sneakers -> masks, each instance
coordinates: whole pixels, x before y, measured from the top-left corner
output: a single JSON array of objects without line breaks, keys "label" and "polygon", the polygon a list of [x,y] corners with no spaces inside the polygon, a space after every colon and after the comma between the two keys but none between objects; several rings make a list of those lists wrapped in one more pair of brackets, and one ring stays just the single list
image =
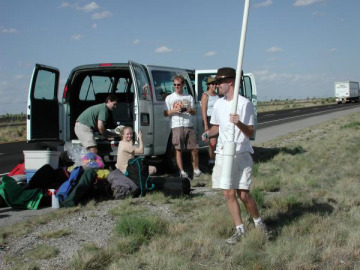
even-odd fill
[{"label": "sneakers", "polygon": [[236,244],[241,241],[241,239],[245,237],[245,233],[243,232],[239,229],[237,229],[233,235],[229,238],[225,240],[226,243],[232,245]]},{"label": "sneakers", "polygon": [[193,176],[194,177],[200,177],[202,174],[203,173],[199,170],[195,171],[194,169]]},{"label": "sneakers", "polygon": [[265,238],[268,239],[270,238],[271,234],[271,233],[267,227],[266,224],[261,221],[262,222],[260,222],[254,227],[256,228],[260,230],[261,230],[264,235]]},{"label": "sneakers", "polygon": [[180,171],[180,177],[187,178],[188,178],[188,174],[184,171]]}]

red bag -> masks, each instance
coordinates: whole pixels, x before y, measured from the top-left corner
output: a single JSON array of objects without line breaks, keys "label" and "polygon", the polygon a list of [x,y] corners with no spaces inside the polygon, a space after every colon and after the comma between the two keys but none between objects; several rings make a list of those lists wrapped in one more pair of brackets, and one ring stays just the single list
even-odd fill
[{"label": "red bag", "polygon": [[11,170],[11,171],[8,175],[8,176],[19,175],[23,175],[27,174],[25,172],[25,167],[24,163],[19,163],[15,168]]}]

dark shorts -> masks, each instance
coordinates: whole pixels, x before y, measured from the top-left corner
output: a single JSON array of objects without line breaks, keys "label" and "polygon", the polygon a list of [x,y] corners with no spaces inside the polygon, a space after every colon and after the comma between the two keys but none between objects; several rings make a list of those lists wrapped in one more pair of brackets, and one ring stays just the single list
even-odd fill
[{"label": "dark shorts", "polygon": [[[210,122],[211,116],[207,116],[207,122],[209,129],[214,125],[210,124]],[[203,122],[203,127],[205,127],[204,124]]]},{"label": "dark shorts", "polygon": [[194,149],[198,147],[195,132],[193,128],[194,127],[180,127],[176,128],[172,128],[172,143],[177,150],[188,149]]}]

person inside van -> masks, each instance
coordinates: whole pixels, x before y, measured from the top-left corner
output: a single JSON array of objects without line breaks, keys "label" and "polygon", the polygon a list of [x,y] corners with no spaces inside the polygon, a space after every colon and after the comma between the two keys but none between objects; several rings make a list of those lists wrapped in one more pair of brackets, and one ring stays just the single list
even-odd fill
[{"label": "person inside van", "polygon": [[[138,133],[138,139],[139,145],[135,146],[133,142],[133,129],[129,126],[124,126],[120,131],[121,140],[118,147],[116,167],[118,169],[123,173],[125,174],[127,169],[128,163],[129,160],[135,157],[135,154],[143,154],[144,152],[144,147],[142,137],[142,133],[140,130]],[[156,173],[156,167],[154,166],[149,166],[149,175],[152,175]]]},{"label": "person inside van", "polygon": [[102,135],[109,140],[113,140],[114,139],[110,136],[114,135],[110,133],[105,129],[105,124],[108,118],[109,110],[113,110],[117,104],[117,100],[115,95],[110,95],[106,97],[105,103],[94,105],[88,108],[80,114],[76,121],[74,130],[76,135],[80,141],[83,146],[89,151],[97,154],[98,150],[94,132],[98,131]]},{"label": "person inside van", "polygon": [[180,177],[188,177],[188,174],[183,170],[182,153],[183,148],[191,150],[192,157],[193,173],[193,177],[199,177],[202,173],[199,169],[198,146],[195,132],[193,127],[192,118],[196,113],[193,96],[183,93],[184,81],[184,76],[178,75],[173,80],[175,92],[167,96],[165,100],[166,106],[164,112],[164,116],[171,118],[172,142],[176,151],[176,162],[180,172]]}]

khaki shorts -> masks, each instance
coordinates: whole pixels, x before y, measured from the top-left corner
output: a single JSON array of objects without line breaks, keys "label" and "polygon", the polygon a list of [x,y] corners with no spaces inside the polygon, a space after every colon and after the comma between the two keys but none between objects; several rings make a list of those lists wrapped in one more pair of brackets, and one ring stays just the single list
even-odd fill
[{"label": "khaki shorts", "polygon": [[175,149],[180,150],[185,149],[183,150],[190,149],[194,149],[198,147],[195,133],[193,127],[179,127],[177,128],[172,128],[172,144],[174,145]]},{"label": "khaki shorts", "polygon": [[74,131],[81,143],[85,148],[94,147],[96,147],[96,142],[93,131],[91,128],[79,122],[76,122]]},{"label": "khaki shorts", "polygon": [[248,152],[244,152],[240,153],[236,153],[233,163],[230,181],[222,180],[221,177],[222,171],[223,155],[219,154],[216,154],[215,164],[213,169],[212,178],[212,188],[229,189],[236,189],[249,190],[252,180],[252,172],[253,160],[251,154]]}]

